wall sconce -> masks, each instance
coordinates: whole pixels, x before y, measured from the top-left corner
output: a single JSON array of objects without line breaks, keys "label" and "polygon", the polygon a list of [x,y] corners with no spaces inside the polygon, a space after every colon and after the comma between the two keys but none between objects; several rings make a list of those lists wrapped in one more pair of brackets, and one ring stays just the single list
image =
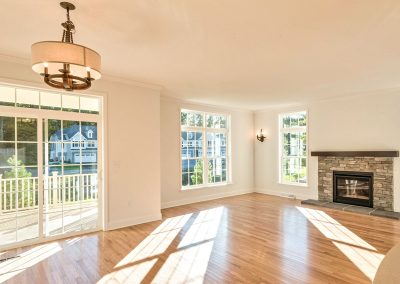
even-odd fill
[{"label": "wall sconce", "polygon": [[266,137],[266,135],[265,137],[263,133],[262,132],[262,128],[258,134],[257,132],[257,140],[261,142],[265,142],[264,141]]}]

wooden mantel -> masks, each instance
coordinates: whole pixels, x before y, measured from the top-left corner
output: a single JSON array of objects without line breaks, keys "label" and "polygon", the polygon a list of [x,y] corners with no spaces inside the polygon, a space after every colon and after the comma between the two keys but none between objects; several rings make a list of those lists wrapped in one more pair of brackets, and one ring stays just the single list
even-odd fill
[{"label": "wooden mantel", "polygon": [[346,157],[399,157],[399,151],[311,151],[311,156],[327,156]]}]

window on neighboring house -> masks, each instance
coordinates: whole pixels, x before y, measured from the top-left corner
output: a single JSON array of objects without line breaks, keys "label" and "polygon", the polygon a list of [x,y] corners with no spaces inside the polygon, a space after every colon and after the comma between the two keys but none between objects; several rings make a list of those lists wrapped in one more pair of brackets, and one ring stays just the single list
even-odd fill
[{"label": "window on neighboring house", "polygon": [[87,144],[87,148],[96,148],[96,146],[95,142],[91,141],[88,141]]},{"label": "window on neighboring house", "polygon": [[307,156],[308,156],[307,137],[307,112],[304,111],[280,115],[280,178],[280,182],[285,184],[302,185],[307,185],[307,165],[308,161]]},{"label": "window on neighboring house", "polygon": [[182,189],[186,189],[218,184],[226,184],[229,180],[230,175],[229,170],[229,116],[222,114],[209,113],[189,110],[181,110],[181,179]]},{"label": "window on neighboring house", "polygon": [[72,144],[72,148],[84,148],[84,142],[76,142],[75,140]]}]

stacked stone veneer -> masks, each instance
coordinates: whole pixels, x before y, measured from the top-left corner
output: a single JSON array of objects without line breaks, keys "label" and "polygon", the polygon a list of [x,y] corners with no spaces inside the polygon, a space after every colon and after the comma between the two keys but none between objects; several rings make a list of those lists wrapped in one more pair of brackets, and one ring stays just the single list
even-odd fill
[{"label": "stacked stone veneer", "polygon": [[373,172],[373,204],[374,208],[380,209],[388,211],[393,211],[393,158],[373,157],[354,157],[318,156],[318,197],[320,201],[333,201],[333,171]]}]

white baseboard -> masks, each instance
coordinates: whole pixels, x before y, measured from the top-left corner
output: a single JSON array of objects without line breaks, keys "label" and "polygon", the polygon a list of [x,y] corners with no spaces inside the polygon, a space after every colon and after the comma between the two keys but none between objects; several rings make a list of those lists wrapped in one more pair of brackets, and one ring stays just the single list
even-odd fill
[{"label": "white baseboard", "polygon": [[285,195],[291,194],[295,196],[296,199],[301,200],[312,199],[316,199],[314,195],[310,193],[311,194],[307,194],[296,192],[290,191],[292,192],[287,191],[283,192],[284,191],[280,191],[264,189],[257,188],[256,190],[255,188],[255,192],[264,194],[282,197],[285,197]]},{"label": "white baseboard", "polygon": [[145,216],[133,218],[128,218],[121,220],[113,221],[108,223],[106,230],[113,230],[117,229],[131,226],[160,220],[162,219],[162,216],[160,212],[159,214],[157,214]]},{"label": "white baseboard", "polygon": [[240,191],[236,190],[237,191],[232,191],[219,193],[200,196],[182,199],[174,201],[166,202],[162,202],[161,204],[161,208],[163,209],[168,208],[185,205],[199,202],[211,200],[228,197],[233,196],[246,194],[255,192],[252,190],[244,190]]}]

